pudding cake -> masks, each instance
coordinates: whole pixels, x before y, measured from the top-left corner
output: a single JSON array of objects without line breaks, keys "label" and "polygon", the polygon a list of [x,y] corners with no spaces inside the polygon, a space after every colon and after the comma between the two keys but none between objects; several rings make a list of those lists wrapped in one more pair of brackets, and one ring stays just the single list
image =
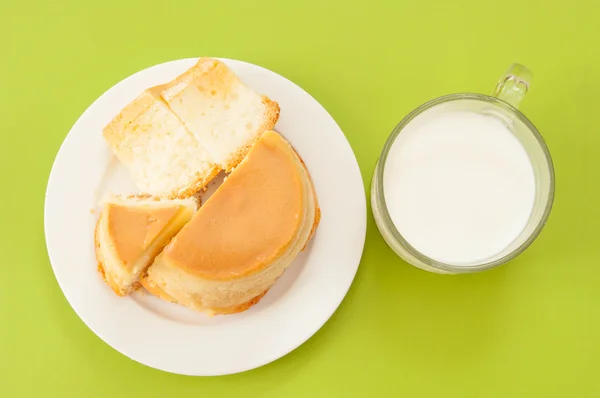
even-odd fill
[{"label": "pudding cake", "polygon": [[196,211],[196,203],[194,199],[180,200],[157,200],[145,198],[115,198],[106,202],[96,225],[95,236],[95,248],[99,271],[112,290],[120,296],[124,296],[139,286],[139,277],[147,268],[158,254],[170,240],[192,217]]},{"label": "pudding cake", "polygon": [[208,314],[225,314],[243,311],[257,303],[307,244],[319,222],[320,212],[311,179],[303,162],[287,141],[275,131],[266,131],[257,141],[247,155],[216,191],[165,248],[149,268],[141,283],[150,292],[162,298]]}]

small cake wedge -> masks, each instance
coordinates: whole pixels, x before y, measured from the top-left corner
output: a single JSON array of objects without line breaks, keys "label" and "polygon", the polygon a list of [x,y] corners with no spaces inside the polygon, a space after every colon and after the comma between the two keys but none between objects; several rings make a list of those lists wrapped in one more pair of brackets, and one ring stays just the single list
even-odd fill
[{"label": "small cake wedge", "polygon": [[139,278],[173,236],[192,218],[196,211],[196,203],[194,199],[178,200],[157,200],[150,198],[135,198],[114,198],[105,203],[96,225],[95,236],[95,245],[99,271],[110,288],[118,295],[124,296],[139,286]]}]

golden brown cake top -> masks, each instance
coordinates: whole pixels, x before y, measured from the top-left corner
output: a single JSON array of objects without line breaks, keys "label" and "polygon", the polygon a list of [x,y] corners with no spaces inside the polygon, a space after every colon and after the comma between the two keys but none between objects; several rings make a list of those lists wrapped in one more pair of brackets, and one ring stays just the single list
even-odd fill
[{"label": "golden brown cake top", "polygon": [[156,207],[145,206],[141,207],[136,207],[126,206],[115,203],[108,203],[105,208],[108,233],[117,254],[125,265],[130,265],[136,261],[153,242],[157,237],[180,211],[182,206]]},{"label": "golden brown cake top", "polygon": [[289,144],[277,133],[269,131],[263,134],[246,157],[165,249],[165,260],[189,272],[208,279],[225,280],[244,276],[268,266],[290,246],[303,222],[305,173],[298,157]]}]

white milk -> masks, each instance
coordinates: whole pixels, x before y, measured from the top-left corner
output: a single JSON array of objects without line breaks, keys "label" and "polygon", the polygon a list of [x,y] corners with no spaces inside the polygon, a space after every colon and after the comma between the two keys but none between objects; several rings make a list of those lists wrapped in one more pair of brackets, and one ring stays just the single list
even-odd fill
[{"label": "white milk", "polygon": [[425,255],[435,260],[454,265],[468,264],[484,260],[501,252],[511,244],[525,227],[533,207],[535,191],[534,171],[525,150],[504,124],[494,117],[466,111],[448,111],[443,112],[426,111],[408,124],[393,144],[388,156],[384,171],[383,186],[386,204],[393,223],[409,244]]}]

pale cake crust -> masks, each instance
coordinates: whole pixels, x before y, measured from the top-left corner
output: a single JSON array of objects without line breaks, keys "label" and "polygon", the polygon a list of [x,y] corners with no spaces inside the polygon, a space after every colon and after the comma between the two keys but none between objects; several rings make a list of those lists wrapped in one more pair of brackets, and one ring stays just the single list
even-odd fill
[{"label": "pale cake crust", "polygon": [[302,250],[303,252],[312,239],[320,222],[321,216],[321,211],[318,202],[316,191],[313,184],[312,179],[304,161],[298,153],[294,148],[293,149],[297,157],[300,161],[310,181],[310,184],[312,188],[312,193],[314,198],[315,208],[315,216],[313,225],[311,231],[307,240]]},{"label": "pale cake crust", "polygon": [[127,295],[132,291],[138,289],[141,285],[138,283],[133,285],[127,290],[121,288],[113,282],[107,278],[103,263],[103,255],[101,250],[98,236],[101,219],[99,218],[96,224],[95,229],[94,238],[95,250],[97,262],[97,270],[102,278],[111,289],[119,296],[123,297]]},{"label": "pale cake crust", "polygon": [[148,280],[147,274],[140,279],[140,283],[142,287],[143,287],[150,293],[165,301],[169,302],[176,303],[175,299],[169,295],[162,289],[157,285]]},{"label": "pale cake crust", "polygon": [[239,313],[247,310],[253,306],[259,303],[261,299],[265,296],[268,291],[268,289],[264,291],[264,292],[253,298],[249,301],[245,303],[239,305],[226,308],[213,308],[212,310],[215,315],[225,315]]},{"label": "pale cake crust", "polygon": [[[242,312],[259,303],[261,299],[265,296],[269,289],[268,289],[257,296],[242,304],[226,308],[213,308],[206,314],[213,315],[225,315],[238,313]],[[178,302],[157,285],[149,281],[147,277],[143,277],[140,281],[140,285],[145,288],[148,292],[165,301],[173,303],[177,303]]]}]

